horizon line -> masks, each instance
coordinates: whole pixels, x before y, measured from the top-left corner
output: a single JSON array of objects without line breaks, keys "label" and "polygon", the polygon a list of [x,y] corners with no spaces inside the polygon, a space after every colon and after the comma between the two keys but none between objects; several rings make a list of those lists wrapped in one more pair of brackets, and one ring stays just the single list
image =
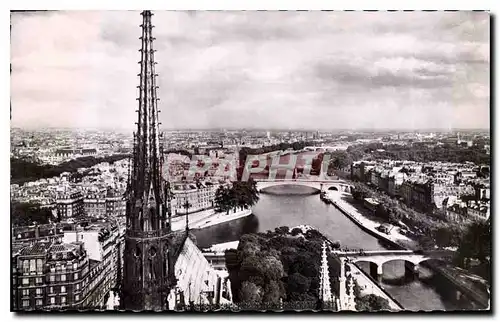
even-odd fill
[{"label": "horizon line", "polygon": [[[453,128],[365,128],[361,127],[357,128],[336,128],[326,129],[294,128],[281,128],[235,127],[231,127],[193,128],[185,127],[187,128],[160,128],[161,131],[187,131],[208,131],[212,132],[217,131],[237,131],[288,132],[292,131],[303,132],[354,132],[358,131],[369,132],[414,132],[418,131],[437,132],[472,131],[486,131],[490,132],[492,128],[459,128],[461,127]],[[31,127],[33,126],[10,126],[10,129],[33,130],[87,130],[116,131],[133,131],[136,127],[95,127],[91,126],[85,127],[55,126]]]}]

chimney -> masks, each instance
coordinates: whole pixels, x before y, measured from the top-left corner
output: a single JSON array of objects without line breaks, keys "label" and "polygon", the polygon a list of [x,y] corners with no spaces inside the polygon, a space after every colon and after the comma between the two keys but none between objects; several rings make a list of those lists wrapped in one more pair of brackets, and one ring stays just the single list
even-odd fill
[{"label": "chimney", "polygon": [[39,237],[39,227],[38,223],[35,222],[35,241],[38,241]]}]

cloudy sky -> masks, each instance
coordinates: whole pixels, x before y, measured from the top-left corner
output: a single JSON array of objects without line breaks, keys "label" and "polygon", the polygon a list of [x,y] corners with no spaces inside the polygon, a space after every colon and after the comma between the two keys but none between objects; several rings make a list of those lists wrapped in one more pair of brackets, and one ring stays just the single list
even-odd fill
[{"label": "cloudy sky", "polygon": [[[157,69],[159,75],[161,120],[164,127],[176,129],[195,128],[331,129],[348,129],[489,128],[489,17],[488,13],[472,12],[160,12],[153,16]],[[60,127],[133,128],[136,116],[135,112],[138,81],[141,15],[132,11],[75,11],[69,12],[14,13],[11,17],[11,79],[12,125],[24,127]]]}]

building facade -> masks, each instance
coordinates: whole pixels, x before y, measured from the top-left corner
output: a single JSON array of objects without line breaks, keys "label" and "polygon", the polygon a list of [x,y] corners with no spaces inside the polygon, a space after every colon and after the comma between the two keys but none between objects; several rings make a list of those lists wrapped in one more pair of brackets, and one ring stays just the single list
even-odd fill
[{"label": "building facade", "polygon": [[13,310],[21,310],[98,309],[103,307],[105,298],[112,288],[116,287],[122,254],[120,247],[120,235],[117,227],[110,230],[102,231],[66,231],[60,240],[40,240],[16,250],[13,255]]},{"label": "building facade", "polygon": [[[198,212],[203,210],[212,209],[214,206],[215,194],[219,185],[208,182],[198,184],[194,183],[188,184],[186,183],[172,184],[172,192],[173,196],[172,203],[176,214],[183,215]],[[187,202],[188,207],[185,206]]]},{"label": "building facade", "polygon": [[85,215],[84,202],[84,195],[80,192],[75,192],[71,193],[64,193],[59,195],[56,201],[56,208],[57,214],[60,220],[64,220],[66,219],[83,217]]}]

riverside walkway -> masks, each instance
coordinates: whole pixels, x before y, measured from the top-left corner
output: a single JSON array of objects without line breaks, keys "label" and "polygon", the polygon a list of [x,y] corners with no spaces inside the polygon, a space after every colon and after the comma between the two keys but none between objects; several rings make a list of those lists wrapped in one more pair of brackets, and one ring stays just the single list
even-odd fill
[{"label": "riverside walkway", "polygon": [[[325,198],[332,202],[332,204],[340,210],[361,228],[374,236],[383,240],[404,251],[411,251],[400,245],[399,241],[404,240],[410,241],[409,238],[397,232],[393,232],[389,235],[381,232],[376,229],[378,224],[366,218],[354,207],[345,201],[341,199],[342,194],[330,192],[326,194]],[[488,308],[490,307],[490,298],[488,292],[484,292],[474,285],[466,280],[461,274],[456,274],[452,268],[438,266],[432,263],[427,263],[429,267],[443,276],[457,288],[457,298],[466,295],[474,303],[480,304],[481,307]],[[439,253],[440,251],[432,252],[424,252],[429,254],[434,253]]]}]

